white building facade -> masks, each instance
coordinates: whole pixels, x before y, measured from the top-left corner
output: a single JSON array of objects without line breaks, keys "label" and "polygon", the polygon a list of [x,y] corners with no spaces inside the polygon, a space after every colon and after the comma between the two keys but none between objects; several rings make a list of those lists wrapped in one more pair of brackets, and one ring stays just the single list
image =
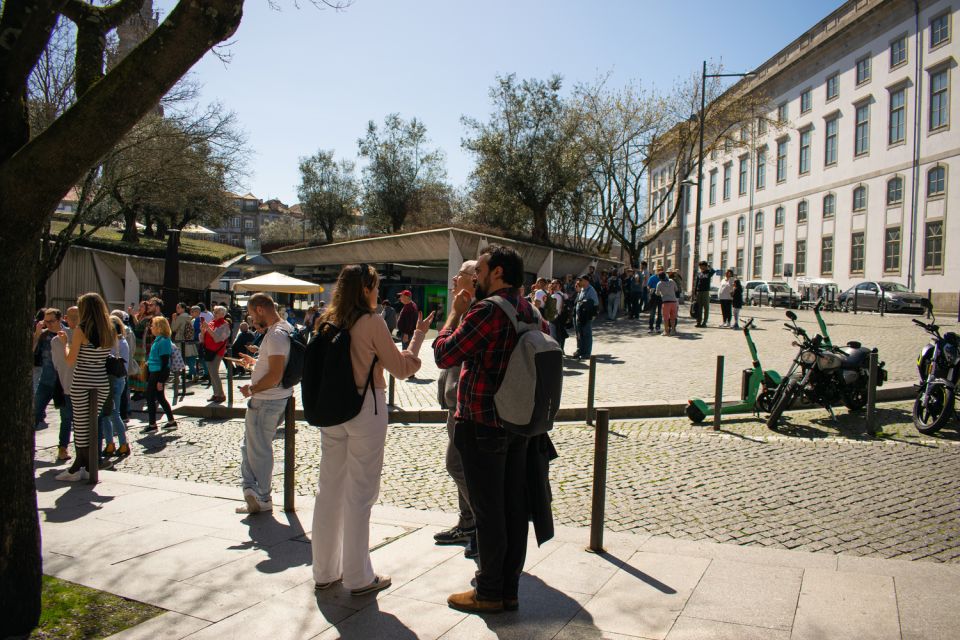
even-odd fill
[{"label": "white building facade", "polygon": [[[736,95],[757,90],[769,98],[770,111],[733,130],[730,142],[720,144],[704,158],[700,257],[716,268],[733,268],[742,279],[786,279],[789,283],[802,276],[835,280],[842,289],[864,280],[899,282],[919,292],[934,291],[936,305],[956,309],[960,280],[960,108],[952,88],[958,80],[960,41],[952,35],[960,9],[959,0],[850,0],[730,90]],[[691,277],[696,191],[691,187],[689,203],[666,239],[677,248],[657,261],[682,267],[687,283]],[[652,170],[652,180],[661,182],[666,163]]]}]

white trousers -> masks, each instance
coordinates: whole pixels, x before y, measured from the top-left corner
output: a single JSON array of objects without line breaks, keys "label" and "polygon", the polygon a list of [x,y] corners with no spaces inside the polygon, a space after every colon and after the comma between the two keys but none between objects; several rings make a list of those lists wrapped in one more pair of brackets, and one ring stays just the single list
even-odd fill
[{"label": "white trousers", "polygon": [[[352,589],[368,586],[375,578],[369,552],[369,524],[371,509],[379,494],[387,426],[387,411],[384,390],[378,389],[366,394],[361,412],[353,419],[340,425],[321,428],[321,456],[318,487],[313,518],[312,535],[313,574],[316,583],[332,582],[341,577],[345,588]],[[378,413],[374,415],[374,393]]]}]

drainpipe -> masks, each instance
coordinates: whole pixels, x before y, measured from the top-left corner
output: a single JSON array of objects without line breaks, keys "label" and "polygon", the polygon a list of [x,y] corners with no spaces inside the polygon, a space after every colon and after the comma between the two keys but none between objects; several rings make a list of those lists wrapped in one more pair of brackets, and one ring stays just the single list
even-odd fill
[{"label": "drainpipe", "polygon": [[913,138],[912,177],[909,246],[908,257],[907,286],[910,291],[916,291],[916,257],[918,214],[918,205],[920,182],[921,114],[923,110],[923,98],[922,67],[923,45],[920,24],[920,5],[919,0],[914,0],[915,20],[915,98]]}]

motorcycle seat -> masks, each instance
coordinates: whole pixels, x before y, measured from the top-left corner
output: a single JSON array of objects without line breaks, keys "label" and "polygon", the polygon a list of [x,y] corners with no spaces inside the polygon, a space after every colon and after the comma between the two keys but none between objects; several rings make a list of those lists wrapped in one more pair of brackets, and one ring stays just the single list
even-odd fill
[{"label": "motorcycle seat", "polygon": [[869,348],[848,346],[839,348],[841,358],[843,361],[842,368],[847,369],[857,369],[865,366],[871,352]]}]

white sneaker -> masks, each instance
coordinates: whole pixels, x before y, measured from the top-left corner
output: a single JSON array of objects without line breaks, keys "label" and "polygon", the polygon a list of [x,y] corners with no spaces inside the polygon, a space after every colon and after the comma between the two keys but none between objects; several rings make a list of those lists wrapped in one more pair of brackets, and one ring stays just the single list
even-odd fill
[{"label": "white sneaker", "polygon": [[55,477],[56,480],[61,481],[74,482],[83,481],[89,479],[89,475],[85,468],[80,467],[76,472],[72,473],[68,470],[64,470]]},{"label": "white sneaker", "polygon": [[270,512],[273,508],[272,500],[264,502],[260,500],[252,489],[248,488],[243,491],[244,498],[246,502],[246,506],[238,507],[235,511],[239,514],[254,514],[262,512]]}]

